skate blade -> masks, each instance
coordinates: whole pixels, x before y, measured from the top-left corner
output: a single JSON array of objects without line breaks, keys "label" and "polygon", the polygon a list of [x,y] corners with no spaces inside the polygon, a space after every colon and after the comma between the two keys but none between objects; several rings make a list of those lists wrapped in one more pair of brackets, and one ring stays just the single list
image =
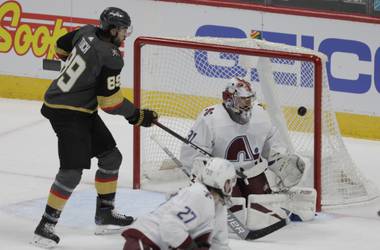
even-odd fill
[{"label": "skate blade", "polygon": [[56,247],[57,245],[57,243],[55,241],[42,237],[38,235],[34,235],[33,240],[29,243],[40,248],[48,249],[52,249]]},{"label": "skate blade", "polygon": [[122,226],[110,225],[97,225],[95,231],[95,235],[104,235],[119,234],[125,229],[126,229],[127,226],[121,227]]}]

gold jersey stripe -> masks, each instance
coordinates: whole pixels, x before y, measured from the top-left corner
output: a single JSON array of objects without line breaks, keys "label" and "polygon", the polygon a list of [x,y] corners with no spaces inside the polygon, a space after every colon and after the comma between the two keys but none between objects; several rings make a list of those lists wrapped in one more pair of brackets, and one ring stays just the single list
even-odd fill
[{"label": "gold jersey stripe", "polygon": [[69,54],[70,53],[56,46],[58,45],[55,45],[55,46],[55,51],[56,53],[61,55],[68,56]]},{"label": "gold jersey stripe", "polygon": [[112,95],[110,96],[97,96],[97,100],[99,105],[102,109],[111,109],[116,106],[123,102],[124,98],[121,89],[120,89]]},{"label": "gold jersey stripe", "polygon": [[98,109],[92,110],[80,107],[76,107],[67,105],[57,104],[50,104],[45,101],[44,100],[44,104],[49,107],[51,108],[60,109],[64,109],[78,111],[88,113],[93,113]]}]

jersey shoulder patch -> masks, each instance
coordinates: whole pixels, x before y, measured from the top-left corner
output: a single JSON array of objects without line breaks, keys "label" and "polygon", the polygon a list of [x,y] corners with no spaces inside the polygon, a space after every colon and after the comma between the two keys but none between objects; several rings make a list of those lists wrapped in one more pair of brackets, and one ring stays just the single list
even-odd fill
[{"label": "jersey shoulder patch", "polygon": [[112,43],[103,41],[99,39],[96,42],[95,47],[98,56],[103,65],[101,66],[105,66],[108,68],[115,70],[122,69],[124,65],[124,63],[123,58],[119,49],[115,46]]},{"label": "jersey shoulder patch", "polygon": [[217,105],[212,105],[214,106],[210,106],[203,109],[201,115],[204,117],[212,116],[216,110],[217,109]]}]

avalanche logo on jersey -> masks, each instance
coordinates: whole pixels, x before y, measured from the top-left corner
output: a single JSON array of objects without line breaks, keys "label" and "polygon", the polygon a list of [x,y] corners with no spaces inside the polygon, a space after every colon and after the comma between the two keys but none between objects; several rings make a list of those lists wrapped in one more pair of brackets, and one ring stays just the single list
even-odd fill
[{"label": "avalanche logo on jersey", "polygon": [[234,138],[229,144],[226,149],[225,159],[226,159],[232,162],[240,162],[253,161],[254,165],[256,165],[260,162],[262,162],[262,161],[259,150],[257,147],[252,151],[251,147],[247,138],[244,134],[243,136],[239,136]]}]

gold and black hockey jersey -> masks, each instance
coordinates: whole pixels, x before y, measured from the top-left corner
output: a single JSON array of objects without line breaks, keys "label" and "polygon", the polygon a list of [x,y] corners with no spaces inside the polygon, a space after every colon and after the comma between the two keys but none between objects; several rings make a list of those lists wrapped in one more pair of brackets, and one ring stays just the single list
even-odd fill
[{"label": "gold and black hockey jersey", "polygon": [[57,78],[51,84],[45,94],[44,103],[47,107],[54,109],[72,110],[87,113],[94,113],[97,109],[98,105],[105,111],[110,113],[122,115],[129,117],[135,110],[133,104],[123,97],[120,88],[120,74],[124,64],[120,51],[113,43],[101,39],[98,34],[98,28],[90,25],[88,25],[66,34],[57,41],[57,52],[62,55],[68,55],[65,64]]}]

